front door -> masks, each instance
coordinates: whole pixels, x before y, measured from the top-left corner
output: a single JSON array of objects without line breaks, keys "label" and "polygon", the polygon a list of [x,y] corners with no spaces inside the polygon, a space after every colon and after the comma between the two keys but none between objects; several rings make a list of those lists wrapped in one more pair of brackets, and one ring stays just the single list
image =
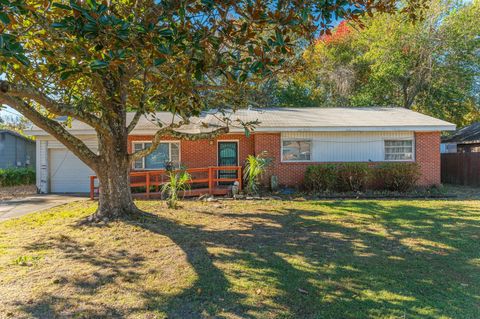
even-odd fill
[{"label": "front door", "polygon": [[[221,142],[218,142],[218,166],[238,166],[238,142],[234,141],[225,141]],[[237,178],[237,170],[222,170],[218,172],[218,178]]]}]

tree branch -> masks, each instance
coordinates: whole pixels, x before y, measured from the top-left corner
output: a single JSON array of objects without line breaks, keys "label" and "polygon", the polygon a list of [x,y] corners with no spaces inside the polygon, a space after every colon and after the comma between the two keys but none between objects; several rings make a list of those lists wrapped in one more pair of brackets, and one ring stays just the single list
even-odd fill
[{"label": "tree branch", "polygon": [[143,114],[143,112],[139,110],[135,113],[135,114],[132,120],[129,124],[127,128],[128,133],[131,133],[138,123],[140,119]]},{"label": "tree branch", "polygon": [[131,161],[137,160],[150,154],[157,148],[161,141],[161,137],[168,136],[185,140],[190,140],[211,139],[223,134],[229,133],[229,127],[227,126],[216,129],[210,132],[200,133],[186,133],[175,131],[175,127],[176,128],[180,127],[176,124],[161,129],[156,133],[152,139],[152,143],[150,147],[140,150],[129,155],[130,162]]},{"label": "tree branch", "polygon": [[56,101],[32,87],[22,85],[0,80],[0,94],[5,94],[12,97],[25,98],[33,100],[45,108],[52,113],[61,116],[69,116],[87,124],[98,130],[106,133],[109,129],[102,122],[99,118],[91,114],[75,108],[66,104],[63,104]]},{"label": "tree branch", "polygon": [[95,170],[97,165],[98,156],[91,150],[79,139],[71,134],[59,123],[46,117],[37,111],[29,104],[17,97],[2,94],[1,88],[0,87],[0,104],[6,104],[20,112],[37,126],[49,133],[57,139],[84,162],[93,169]]}]

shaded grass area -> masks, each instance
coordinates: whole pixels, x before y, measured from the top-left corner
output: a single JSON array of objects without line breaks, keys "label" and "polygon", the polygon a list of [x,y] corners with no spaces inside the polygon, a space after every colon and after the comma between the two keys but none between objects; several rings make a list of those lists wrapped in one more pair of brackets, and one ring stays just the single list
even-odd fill
[{"label": "shaded grass area", "polygon": [[370,318],[480,318],[480,201],[245,201],[214,203],[182,202],[182,210],[167,210],[164,203],[156,201],[142,201],[137,204],[148,213],[135,219],[118,221],[96,226],[78,226],[77,222],[95,210],[93,202],[77,202],[16,220],[0,223],[0,317],[25,318]]}]

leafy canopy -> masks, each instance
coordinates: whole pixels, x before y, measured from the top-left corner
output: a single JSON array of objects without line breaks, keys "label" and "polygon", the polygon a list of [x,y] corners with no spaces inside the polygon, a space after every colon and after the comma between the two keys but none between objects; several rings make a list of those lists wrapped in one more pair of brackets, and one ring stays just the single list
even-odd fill
[{"label": "leafy canopy", "polygon": [[411,23],[404,14],[389,15],[379,14],[373,18],[367,17],[361,18],[364,28],[359,28],[357,23],[346,21],[337,27],[332,35],[321,36],[317,43],[304,53],[305,70],[288,79],[282,79],[277,86],[277,99],[280,104],[294,106],[336,106],[401,106],[413,109],[463,125],[480,119],[480,90],[478,79],[480,72],[480,37],[480,26],[475,19],[480,15],[480,2],[460,3],[445,1],[432,1],[424,14],[424,19]]},{"label": "leafy canopy", "polygon": [[[224,1],[205,0],[199,1],[141,1],[125,0],[112,2],[82,1],[43,1],[1,0],[0,20],[2,32],[0,36],[0,68],[10,82],[28,84],[49,96],[87,112],[102,113],[112,109],[107,106],[113,102],[129,108],[150,112],[156,109],[168,110],[187,116],[196,114],[209,103],[218,104],[230,101],[231,106],[242,104],[239,92],[279,70],[299,38],[311,38],[319,29],[321,34],[329,27],[334,19],[346,17],[357,20],[363,12],[395,10],[395,1],[337,1],[330,3],[322,1]],[[410,13],[417,2],[413,1],[403,9]],[[109,85],[105,83],[105,77],[111,81]]]}]

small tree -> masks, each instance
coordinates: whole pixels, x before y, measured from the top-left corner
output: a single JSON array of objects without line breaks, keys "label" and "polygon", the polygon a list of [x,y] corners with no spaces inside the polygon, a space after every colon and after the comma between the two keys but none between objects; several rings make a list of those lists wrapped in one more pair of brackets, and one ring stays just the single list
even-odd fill
[{"label": "small tree", "polygon": [[244,174],[244,179],[247,181],[247,185],[246,189],[248,193],[253,194],[258,194],[260,182],[260,179],[265,172],[267,168],[271,163],[272,159],[266,157],[266,153],[264,152],[256,156],[249,155],[246,160],[246,164]]},{"label": "small tree", "polygon": [[177,208],[177,204],[179,197],[179,193],[187,191],[190,187],[191,175],[183,169],[179,171],[167,171],[168,179],[167,183],[162,186],[162,194],[167,194],[167,204],[169,208],[175,209]]},{"label": "small tree", "polygon": [[[375,1],[355,0],[340,0],[332,2],[313,0],[301,1],[199,0],[118,0],[114,1],[78,0],[15,0],[0,1],[0,104],[7,104],[21,113],[36,125],[56,138],[96,173],[101,185],[96,218],[112,218],[137,211],[130,192],[129,173],[132,162],[154,151],[164,136],[172,136],[179,139],[194,139],[211,138],[229,131],[228,117],[222,118],[224,125],[212,127],[206,133],[188,134],[178,130],[202,111],[211,107],[235,109],[251,104],[244,93],[251,87],[286,68],[285,62],[301,39],[313,40],[319,28],[322,34],[331,27],[333,19],[345,18],[357,20],[361,14],[376,12],[394,12],[400,9],[396,0]],[[127,139],[141,117],[150,115],[159,125],[150,147],[128,154]],[[53,119],[60,115],[83,122],[95,129],[98,137],[98,151],[94,152],[79,138],[69,133],[64,124]],[[156,111],[170,111],[173,120],[164,122],[151,115]],[[413,13],[422,1],[407,0],[401,10]],[[135,112],[133,119],[127,122],[127,111]],[[251,129],[251,124],[239,122],[247,130]]]}]

